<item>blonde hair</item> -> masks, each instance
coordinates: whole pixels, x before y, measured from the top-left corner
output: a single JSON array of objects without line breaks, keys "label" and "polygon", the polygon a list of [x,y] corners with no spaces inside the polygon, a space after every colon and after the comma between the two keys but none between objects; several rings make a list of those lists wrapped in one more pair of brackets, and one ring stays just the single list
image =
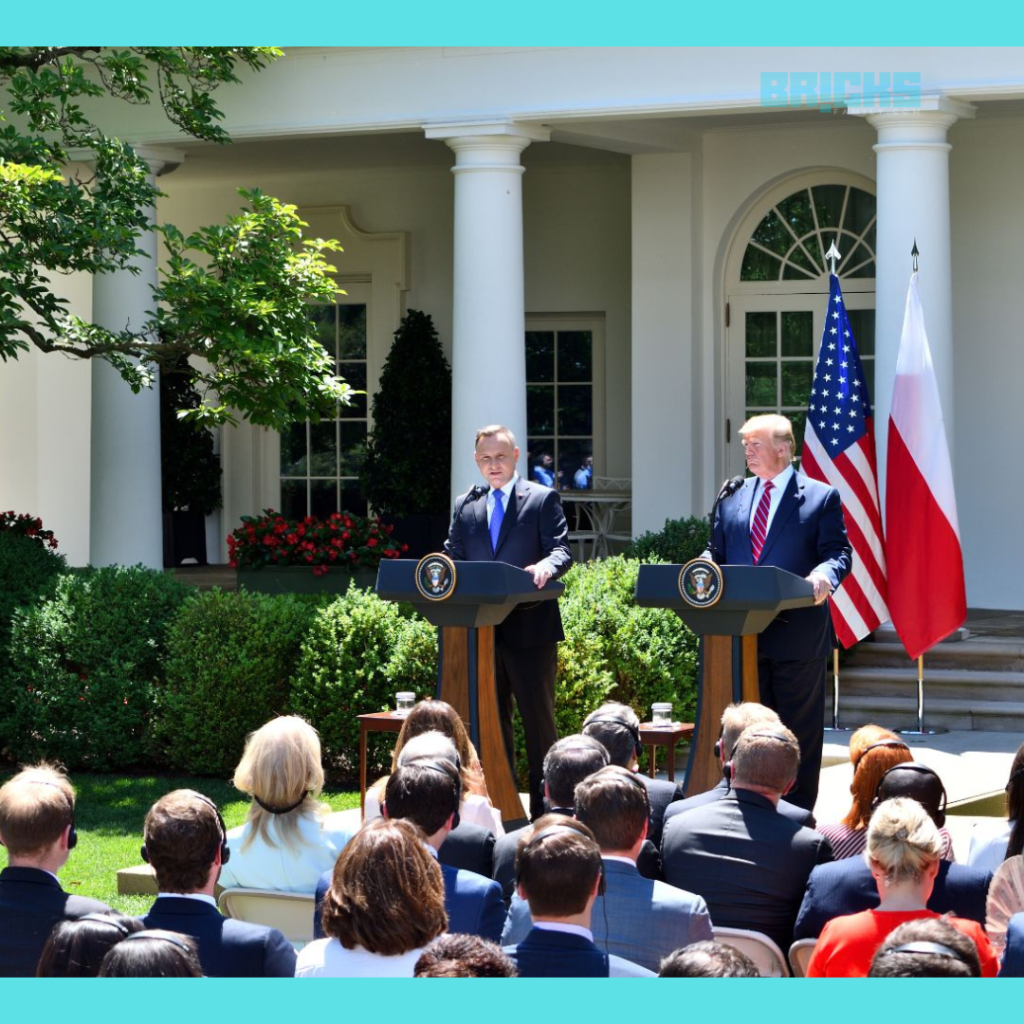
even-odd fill
[{"label": "blonde hair", "polygon": [[475,442],[475,446],[483,438],[501,435],[505,436],[513,449],[516,447],[516,441],[514,433],[506,426],[498,424],[492,424],[479,429],[476,433]]},{"label": "blonde hair", "polygon": [[268,846],[277,847],[269,826],[273,821],[278,838],[294,852],[301,843],[299,824],[302,817],[320,816],[325,809],[317,801],[324,783],[320,742],[317,730],[298,716],[286,716],[272,720],[248,736],[242,757],[236,769],[233,781],[236,788],[253,797],[247,817],[250,829],[240,848],[245,849],[259,836]]},{"label": "blonde hair", "polygon": [[782,415],[773,413],[755,415],[746,421],[741,427],[739,431],[741,438],[745,438],[746,434],[766,430],[777,444],[784,444],[788,446],[788,454],[791,461],[794,455],[796,447],[792,424],[788,418]]},{"label": "blonde hair", "polygon": [[937,828],[929,815],[917,801],[904,797],[898,797],[882,802],[872,815],[868,828],[866,856],[885,871],[885,884],[890,885],[907,880],[919,880],[925,867],[941,858],[942,841]]},{"label": "blonde hair", "polygon": [[745,729],[754,725],[781,725],[781,721],[776,711],[756,702],[742,702],[730,704],[724,709],[721,720],[721,747],[725,760],[729,759],[738,742],[740,736]]}]

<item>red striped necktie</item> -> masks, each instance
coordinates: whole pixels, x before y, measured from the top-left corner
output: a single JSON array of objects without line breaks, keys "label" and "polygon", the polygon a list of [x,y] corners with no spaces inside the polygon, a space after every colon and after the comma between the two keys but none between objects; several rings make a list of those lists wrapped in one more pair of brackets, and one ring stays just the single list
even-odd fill
[{"label": "red striped necktie", "polygon": [[767,481],[764,486],[763,492],[758,504],[751,527],[751,544],[752,562],[757,565],[766,539],[769,512],[771,505],[771,493],[773,486],[772,481]]}]

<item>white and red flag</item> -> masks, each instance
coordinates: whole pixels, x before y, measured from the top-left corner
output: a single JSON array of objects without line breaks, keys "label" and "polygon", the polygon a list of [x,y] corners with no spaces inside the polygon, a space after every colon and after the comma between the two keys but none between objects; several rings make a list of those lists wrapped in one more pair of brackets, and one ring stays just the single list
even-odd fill
[{"label": "white and red flag", "polygon": [[889,419],[886,488],[886,529],[889,570],[889,608],[892,622],[909,656],[914,659],[961,626],[966,618],[966,599],[962,555],[951,465],[939,396],[918,291],[918,274],[914,271],[910,282]]}]

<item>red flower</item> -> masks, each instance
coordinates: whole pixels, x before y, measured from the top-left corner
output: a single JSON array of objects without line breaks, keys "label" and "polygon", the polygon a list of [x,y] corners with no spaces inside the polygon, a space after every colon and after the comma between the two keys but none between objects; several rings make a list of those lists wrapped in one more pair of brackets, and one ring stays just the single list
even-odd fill
[{"label": "red flower", "polygon": [[370,537],[367,541],[367,546],[372,548],[377,546],[378,540],[374,537]]}]

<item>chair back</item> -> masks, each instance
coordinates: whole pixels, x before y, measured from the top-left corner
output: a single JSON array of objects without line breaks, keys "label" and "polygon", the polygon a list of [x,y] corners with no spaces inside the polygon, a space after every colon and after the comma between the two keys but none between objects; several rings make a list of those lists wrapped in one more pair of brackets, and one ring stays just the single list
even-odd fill
[{"label": "chair back", "polygon": [[794,977],[805,977],[810,960],[817,942],[813,937],[794,941],[789,950],[789,962]]},{"label": "chair back", "polygon": [[763,933],[751,930],[723,927],[713,927],[715,941],[733,947],[748,956],[755,963],[763,977],[790,977],[790,971],[786,958],[779,946],[768,936]]},{"label": "chair back", "polygon": [[227,888],[220,894],[219,909],[225,916],[278,929],[298,949],[313,939],[313,920],[315,900],[313,894],[297,893],[245,888]]}]

